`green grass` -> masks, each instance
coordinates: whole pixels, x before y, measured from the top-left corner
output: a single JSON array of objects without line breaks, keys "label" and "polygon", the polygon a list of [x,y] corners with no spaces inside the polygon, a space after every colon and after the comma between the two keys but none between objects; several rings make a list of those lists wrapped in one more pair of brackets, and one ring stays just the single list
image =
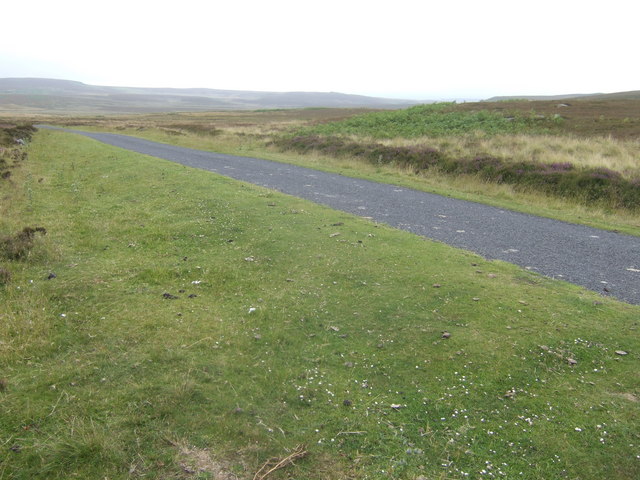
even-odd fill
[{"label": "green grass", "polygon": [[283,457],[297,445],[305,443],[309,456],[269,478],[468,478],[498,477],[517,478],[638,478],[640,445],[637,428],[639,387],[637,320],[640,310],[584,290],[358,218],[259,188],[58,132],[41,131],[29,148],[29,157],[4,188],[0,232],[10,235],[28,225],[47,227],[47,236],[37,237],[27,258],[0,261],[13,277],[0,291],[0,446],[0,478],[213,478],[227,471],[249,479],[270,456]]},{"label": "green grass", "polygon": [[298,129],[294,135],[352,135],[380,139],[387,139],[401,137],[405,138],[450,136],[481,132],[486,135],[548,132],[559,119],[537,118],[533,112],[526,114],[519,112],[508,113],[485,110],[466,111],[457,109],[455,104],[445,103],[421,105],[401,110],[361,114],[341,121],[320,124],[315,126]]}]

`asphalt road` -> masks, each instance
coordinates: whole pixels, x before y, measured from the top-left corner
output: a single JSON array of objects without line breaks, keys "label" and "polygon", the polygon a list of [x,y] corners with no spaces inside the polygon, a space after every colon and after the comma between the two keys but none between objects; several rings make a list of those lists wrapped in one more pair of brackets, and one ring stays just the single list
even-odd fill
[{"label": "asphalt road", "polygon": [[111,145],[171,161],[265,187],[364,217],[444,243],[475,252],[488,259],[500,259],[553,278],[570,282],[633,304],[640,304],[640,238],[520,213],[476,203],[459,200],[387,184],[383,184],[260,159],[213,153],[168,145],[123,135],[68,130]]}]

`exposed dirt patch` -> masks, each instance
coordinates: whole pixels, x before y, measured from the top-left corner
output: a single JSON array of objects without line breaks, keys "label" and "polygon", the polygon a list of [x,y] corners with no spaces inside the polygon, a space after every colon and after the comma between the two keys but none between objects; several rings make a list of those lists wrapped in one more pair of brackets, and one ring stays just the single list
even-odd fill
[{"label": "exposed dirt patch", "polygon": [[613,396],[632,402],[636,402],[640,401],[640,398],[636,395],[632,393],[614,393]]},{"label": "exposed dirt patch", "polygon": [[241,480],[245,477],[240,477],[232,472],[232,465],[230,462],[216,458],[213,452],[206,448],[198,448],[193,446],[179,445],[179,464],[183,471],[187,476],[196,475],[204,473],[210,474],[214,480]]}]

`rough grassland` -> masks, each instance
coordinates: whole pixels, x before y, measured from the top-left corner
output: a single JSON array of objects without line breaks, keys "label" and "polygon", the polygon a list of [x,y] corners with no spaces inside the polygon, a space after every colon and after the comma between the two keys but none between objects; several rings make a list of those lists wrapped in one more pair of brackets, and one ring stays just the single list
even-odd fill
[{"label": "rough grassland", "polygon": [[17,260],[0,259],[12,277],[0,290],[0,478],[23,479],[150,479],[250,479],[269,458],[289,456],[297,445],[305,445],[307,456],[268,478],[392,478],[412,479],[505,478],[636,479],[640,473],[638,308],[496,262],[300,200],[58,132],[41,131],[29,147],[29,158],[1,188],[0,232],[8,236],[28,226],[45,226],[48,235],[36,238],[28,256]]}]

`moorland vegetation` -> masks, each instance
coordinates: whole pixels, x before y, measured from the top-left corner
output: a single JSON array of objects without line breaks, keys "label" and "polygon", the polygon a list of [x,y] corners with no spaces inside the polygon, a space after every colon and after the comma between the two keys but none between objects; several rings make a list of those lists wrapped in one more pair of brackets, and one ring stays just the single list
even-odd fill
[{"label": "moorland vegetation", "polygon": [[574,100],[569,103],[554,101],[518,101],[423,105],[395,111],[374,111],[359,109],[335,109],[267,110],[240,112],[73,118],[48,118],[55,122],[85,128],[116,131],[174,144],[244,155],[251,155],[390,182],[527,212],[634,234],[640,233],[638,217],[640,170],[640,99]]}]

